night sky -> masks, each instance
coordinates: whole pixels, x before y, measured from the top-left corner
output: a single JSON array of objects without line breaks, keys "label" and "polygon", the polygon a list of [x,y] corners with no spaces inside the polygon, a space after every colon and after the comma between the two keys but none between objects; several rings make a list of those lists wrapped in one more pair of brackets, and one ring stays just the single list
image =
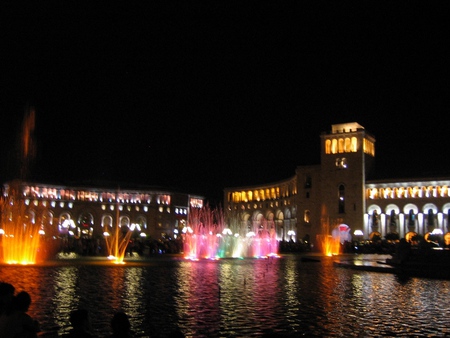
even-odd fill
[{"label": "night sky", "polygon": [[205,196],[212,204],[221,203],[223,188],[273,182],[294,176],[297,165],[319,164],[320,133],[337,123],[358,122],[375,136],[377,174],[379,178],[449,176],[450,84],[450,41],[448,26],[450,15],[448,2],[406,2],[271,1],[107,1],[103,7],[96,1],[38,1],[2,3],[0,14],[0,79],[1,153],[0,180],[5,181],[19,176],[16,145],[26,107],[33,106],[36,112],[35,140],[37,156],[29,163],[28,179],[46,183],[108,182],[112,185],[136,184],[163,187]]}]

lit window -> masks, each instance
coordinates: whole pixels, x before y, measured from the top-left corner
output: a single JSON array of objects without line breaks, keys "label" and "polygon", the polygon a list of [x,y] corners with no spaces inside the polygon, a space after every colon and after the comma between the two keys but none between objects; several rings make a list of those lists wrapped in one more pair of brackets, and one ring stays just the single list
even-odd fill
[{"label": "lit window", "polygon": [[310,221],[310,212],[309,210],[305,210],[304,213],[304,219],[305,223],[309,223]]}]

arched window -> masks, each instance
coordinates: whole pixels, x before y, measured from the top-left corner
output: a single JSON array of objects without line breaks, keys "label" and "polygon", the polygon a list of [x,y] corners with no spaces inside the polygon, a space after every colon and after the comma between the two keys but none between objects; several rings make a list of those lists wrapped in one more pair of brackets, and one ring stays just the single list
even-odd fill
[{"label": "arched window", "polygon": [[305,223],[310,223],[310,212],[309,210],[305,210],[304,213],[304,219]]},{"label": "arched window", "polygon": [[94,219],[91,213],[84,213],[82,214],[81,214],[78,220],[78,224],[82,227],[85,228],[92,227],[94,223]]},{"label": "arched window", "polygon": [[340,153],[344,153],[345,147],[344,140],[343,138],[339,138],[338,143],[338,152]]},{"label": "arched window", "polygon": [[331,140],[327,139],[325,142],[325,152],[326,154],[330,154],[331,152]]},{"label": "arched window", "polygon": [[113,220],[111,216],[110,215],[106,215],[102,217],[102,221],[101,226],[107,230],[111,229],[113,225]]},{"label": "arched window", "polygon": [[429,226],[434,226],[434,214],[433,209],[429,209],[428,211],[427,224]]},{"label": "arched window", "polygon": [[408,226],[415,226],[416,216],[414,213],[413,209],[410,209],[409,214],[408,222]]},{"label": "arched window", "polygon": [[331,150],[332,154],[336,154],[338,151],[337,140],[335,139],[333,139],[332,142]]},{"label": "arched window", "polygon": [[351,152],[351,139],[349,138],[345,138],[345,152]]},{"label": "arched window", "polygon": [[397,216],[395,212],[395,210],[391,210],[390,221],[390,226],[392,227],[396,227],[397,225]]},{"label": "arched window", "polygon": [[379,223],[379,216],[377,210],[374,210],[372,214],[372,226],[374,227],[378,227]]},{"label": "arched window", "polygon": [[356,137],[352,137],[351,140],[351,152],[356,152],[357,150],[357,139]]}]

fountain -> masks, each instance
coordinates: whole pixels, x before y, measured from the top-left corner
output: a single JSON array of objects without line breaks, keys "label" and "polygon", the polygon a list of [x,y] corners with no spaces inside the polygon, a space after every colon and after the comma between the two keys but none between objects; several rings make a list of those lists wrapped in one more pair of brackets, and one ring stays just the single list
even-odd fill
[{"label": "fountain", "polygon": [[318,239],[318,242],[320,246],[320,250],[325,256],[329,256],[338,255],[341,251],[341,245],[339,236],[336,236],[335,231],[331,231],[330,226],[328,219],[326,220],[322,220],[322,230],[320,235],[317,235]]},{"label": "fountain", "polygon": [[239,221],[237,216],[233,217],[228,217],[226,222],[223,211],[219,209],[211,209],[208,205],[201,208],[191,208],[188,219],[188,225],[183,230],[182,236],[184,244],[184,252],[185,258],[193,260],[204,259],[237,258],[252,257],[257,258],[278,256],[278,243],[275,232],[274,225],[264,219],[254,222],[250,229],[247,225],[243,226]]},{"label": "fountain", "polygon": [[[35,109],[29,109],[26,113],[22,129],[20,165],[21,179],[10,185],[1,197],[0,205],[1,219],[0,229],[1,261],[18,264],[33,264],[39,260],[45,260],[50,253],[46,251],[56,245],[60,233],[52,234],[52,227],[43,226],[46,224],[51,225],[50,214],[39,208],[47,208],[47,202],[30,201],[21,195],[21,180],[25,182],[35,150],[33,135],[35,119]],[[183,230],[182,236],[185,256],[191,259],[207,258],[212,259],[226,258],[263,257],[278,256],[278,245],[274,222],[260,217],[249,222],[236,215],[225,220],[225,216],[221,209],[212,210],[207,206],[202,208],[192,208],[189,213],[188,224]],[[119,215],[119,206],[117,206],[116,225],[106,230],[104,236],[108,258],[116,264],[123,264],[132,233],[128,227],[121,226]],[[47,238],[52,238],[53,246],[48,245]],[[57,257],[69,258],[65,252]],[[50,252],[56,254],[55,249]]]},{"label": "fountain", "polygon": [[131,237],[132,233],[127,226],[121,227],[119,221],[119,209],[117,205],[116,210],[116,224],[113,230],[113,233],[105,232],[104,235],[106,243],[108,253],[108,257],[113,263],[118,264],[124,264],[124,260],[126,253],[127,247]]},{"label": "fountain", "polygon": [[[20,180],[14,180],[0,198],[0,262],[10,264],[35,264],[47,260],[50,254],[56,253],[56,233],[53,237],[50,229],[43,226],[49,222],[49,214],[46,210],[47,203],[34,203],[30,209],[30,201],[24,199],[21,193],[20,182],[27,179],[35,152],[35,144],[33,136],[35,125],[35,110],[31,106],[26,110],[20,138],[20,150],[18,160],[20,176]],[[132,232],[126,227],[120,227],[118,210],[117,206],[116,225],[112,232],[104,234],[110,260],[117,264],[123,264],[126,251]],[[49,237],[52,240],[46,241]]]},{"label": "fountain", "polygon": [[[43,254],[45,250],[41,250],[40,236],[44,233],[44,229],[39,225],[43,223],[36,219],[36,214],[27,211],[25,204],[19,193],[19,184],[9,187],[8,194],[0,197],[0,244],[1,248],[0,253],[0,261],[10,264],[32,264],[36,263],[38,259],[44,259]],[[26,177],[30,163],[35,154],[33,135],[35,124],[35,109],[29,108],[26,113],[22,128],[20,154],[20,172],[22,179]]]},{"label": "fountain", "polygon": [[40,245],[40,234],[42,234],[40,227],[31,219],[30,215],[26,213],[23,205],[20,200],[16,200],[10,197],[8,198],[2,197],[0,201],[1,218],[0,237],[1,253],[0,260],[5,263],[12,264],[33,264],[37,262]]}]

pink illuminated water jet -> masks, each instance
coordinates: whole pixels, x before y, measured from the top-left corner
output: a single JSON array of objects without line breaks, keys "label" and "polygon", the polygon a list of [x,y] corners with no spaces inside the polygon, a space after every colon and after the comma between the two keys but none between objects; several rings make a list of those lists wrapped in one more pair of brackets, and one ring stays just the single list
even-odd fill
[{"label": "pink illuminated water jet", "polygon": [[238,258],[252,257],[257,258],[277,256],[279,247],[276,235],[274,224],[264,219],[255,220],[251,223],[240,221],[238,216],[225,218],[223,212],[219,209],[212,209],[207,206],[200,208],[192,208],[189,214],[187,227],[183,228],[184,254],[185,258],[194,260],[203,259]]}]

